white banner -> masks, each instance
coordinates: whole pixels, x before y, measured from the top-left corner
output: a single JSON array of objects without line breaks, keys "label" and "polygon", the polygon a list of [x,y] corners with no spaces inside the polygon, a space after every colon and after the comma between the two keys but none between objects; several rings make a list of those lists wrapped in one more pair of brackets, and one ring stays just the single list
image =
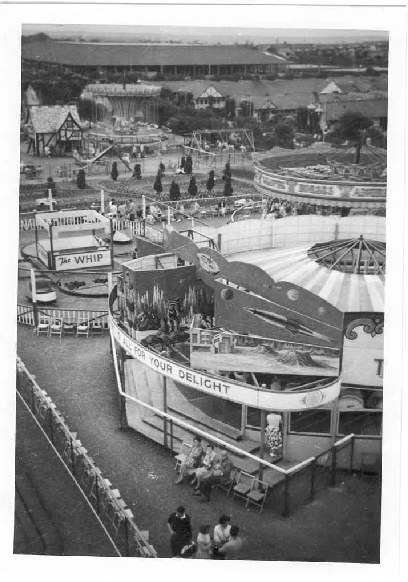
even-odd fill
[{"label": "white banner", "polygon": [[82,269],[88,267],[92,267],[109,266],[111,261],[110,250],[96,250],[92,252],[85,252],[69,254],[54,255],[55,263],[55,269],[59,271],[75,269]]},{"label": "white banner", "polygon": [[248,406],[264,410],[287,411],[299,411],[322,406],[331,402],[339,396],[340,388],[340,377],[324,387],[314,387],[309,390],[294,392],[274,392],[243,384],[226,379],[202,373],[169,360],[142,346],[121,329],[110,315],[110,327],[114,338],[129,355],[161,374],[191,388]]}]

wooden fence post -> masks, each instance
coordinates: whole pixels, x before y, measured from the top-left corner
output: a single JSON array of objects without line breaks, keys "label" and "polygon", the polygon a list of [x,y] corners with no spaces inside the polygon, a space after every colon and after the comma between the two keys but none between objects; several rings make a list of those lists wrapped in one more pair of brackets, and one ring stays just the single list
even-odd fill
[{"label": "wooden fence post", "polygon": [[284,508],[282,514],[284,517],[288,517],[290,514],[290,475],[285,475],[284,490]]}]

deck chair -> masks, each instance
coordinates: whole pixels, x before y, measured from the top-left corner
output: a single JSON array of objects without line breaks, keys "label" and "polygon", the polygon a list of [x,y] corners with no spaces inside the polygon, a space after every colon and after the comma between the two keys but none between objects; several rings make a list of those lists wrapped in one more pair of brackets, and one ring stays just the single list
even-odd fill
[{"label": "deck chair", "polygon": [[62,322],[60,319],[56,318],[51,318],[50,322],[49,335],[51,335],[49,336],[56,335],[60,337],[62,336]]},{"label": "deck chair", "polygon": [[232,487],[233,497],[234,500],[235,496],[246,499],[249,493],[253,488],[255,477],[252,475],[244,471],[240,471],[235,485]]},{"label": "deck chair", "polygon": [[50,327],[50,317],[48,316],[40,315],[37,327],[36,328],[36,332],[37,336],[43,333],[48,336],[49,335]]},{"label": "deck chair", "polygon": [[227,497],[230,495],[232,489],[237,483],[238,476],[239,474],[239,470],[235,468],[232,468],[229,475],[228,479],[226,479],[220,482],[215,484],[215,490],[220,489],[226,493]]},{"label": "deck chair", "polygon": [[253,486],[247,496],[246,509],[249,504],[253,504],[259,507],[261,513],[263,509],[266,499],[268,491],[268,484],[262,481],[255,477],[253,484]]},{"label": "deck chair", "polygon": [[92,335],[102,335],[103,331],[103,326],[101,320],[94,320],[90,322],[90,330]]},{"label": "deck chair", "polygon": [[89,337],[90,325],[89,320],[83,320],[78,323],[76,330],[76,336],[82,335],[87,337],[88,338]]},{"label": "deck chair", "polygon": [[62,333],[65,335],[75,335],[76,331],[76,327],[75,323],[62,320]]},{"label": "deck chair", "polygon": [[175,456],[175,470],[179,472],[181,464],[185,461],[192,448],[192,445],[185,441],[183,441],[181,445],[180,452],[180,453]]}]

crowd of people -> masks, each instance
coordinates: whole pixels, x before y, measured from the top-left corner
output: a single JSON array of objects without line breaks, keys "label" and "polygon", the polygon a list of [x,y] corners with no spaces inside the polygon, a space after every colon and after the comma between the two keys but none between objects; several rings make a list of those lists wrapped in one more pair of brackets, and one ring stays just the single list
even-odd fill
[{"label": "crowd of people", "polygon": [[168,527],[170,534],[170,541],[172,557],[180,557],[188,558],[193,557],[197,559],[239,559],[242,551],[243,541],[239,535],[239,527],[235,525],[230,525],[230,516],[226,515],[220,515],[219,522],[214,528],[212,537],[210,525],[201,525],[195,541],[193,538],[193,530],[190,517],[186,512],[184,506],[180,506],[168,517]]}]

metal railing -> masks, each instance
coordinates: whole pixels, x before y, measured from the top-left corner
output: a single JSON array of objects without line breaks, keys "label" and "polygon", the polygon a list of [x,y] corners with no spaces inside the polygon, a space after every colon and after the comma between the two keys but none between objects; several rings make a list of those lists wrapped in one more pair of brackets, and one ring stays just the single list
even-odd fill
[{"label": "metal railing", "polygon": [[[344,467],[348,465],[350,471],[352,471],[355,439],[355,435],[352,433],[333,444],[329,449],[315,456],[308,459],[293,467],[286,472],[284,480],[276,484],[272,489],[272,495],[279,501],[283,508],[282,515],[286,517],[292,514],[294,510],[298,508],[306,503],[315,499],[317,493],[327,488],[336,486],[340,472],[339,465],[342,467],[340,471],[345,471]],[[342,456],[341,463],[339,461],[340,454]]]},{"label": "metal railing", "polygon": [[132,511],[121,497],[119,491],[113,487],[109,480],[103,477],[102,473],[78,438],[76,433],[71,432],[64,418],[58,411],[52,400],[38,384],[35,379],[28,371],[21,359],[17,356],[17,391],[32,413],[84,494],[94,509],[120,556],[157,558],[157,554],[153,546],[149,544],[143,532],[136,525]]}]

